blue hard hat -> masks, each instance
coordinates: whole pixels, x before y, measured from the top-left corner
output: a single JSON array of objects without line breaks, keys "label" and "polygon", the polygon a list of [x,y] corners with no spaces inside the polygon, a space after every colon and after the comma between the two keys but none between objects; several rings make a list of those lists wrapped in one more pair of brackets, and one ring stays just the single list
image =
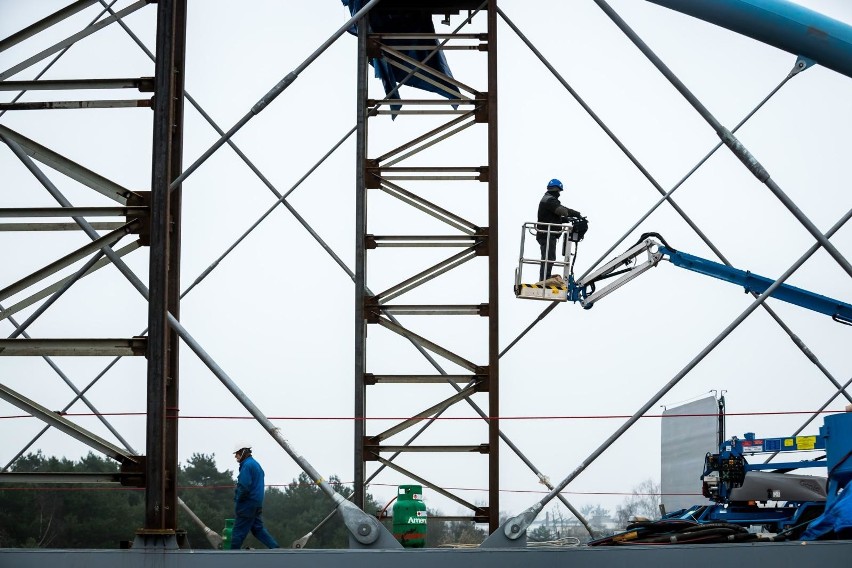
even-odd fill
[{"label": "blue hard hat", "polygon": [[549,181],[547,185],[547,189],[549,190],[552,188],[558,188],[558,192],[563,190],[563,186],[562,182],[558,179],[553,178]]}]

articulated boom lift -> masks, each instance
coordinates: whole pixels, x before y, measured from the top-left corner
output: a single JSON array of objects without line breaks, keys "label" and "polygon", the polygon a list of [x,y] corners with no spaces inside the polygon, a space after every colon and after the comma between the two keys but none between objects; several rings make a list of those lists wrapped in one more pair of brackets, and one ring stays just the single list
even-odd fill
[{"label": "articulated boom lift", "polygon": [[[655,233],[645,233],[634,246],[597,269],[575,280],[574,269],[578,246],[583,234],[575,229],[580,220],[574,219],[562,224],[524,223],[522,231],[522,242],[518,266],[515,272],[515,297],[526,299],[579,302],[585,310],[591,308],[595,303],[658,264],[662,260],[667,260],[678,267],[743,286],[747,293],[763,293],[773,284],[774,280],[676,250],[669,246],[661,236]],[[524,267],[535,266],[536,274],[543,261],[539,258],[524,257],[525,237],[536,233],[537,226],[551,234],[564,235],[562,260],[548,261],[555,269],[561,269],[562,275],[531,284],[523,283]],[[781,284],[772,292],[771,297],[831,316],[837,322],[852,326],[852,305],[847,303],[786,284]],[[600,288],[599,283],[611,278],[617,278]]]}]

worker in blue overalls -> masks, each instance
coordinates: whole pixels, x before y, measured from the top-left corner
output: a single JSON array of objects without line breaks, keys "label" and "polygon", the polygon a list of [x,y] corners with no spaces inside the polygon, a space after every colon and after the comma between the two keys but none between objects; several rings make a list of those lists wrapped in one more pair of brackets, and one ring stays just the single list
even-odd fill
[{"label": "worker in blue overalls", "polygon": [[237,448],[234,453],[235,458],[239,464],[239,472],[235,489],[235,523],[232,531],[231,544],[231,550],[239,550],[249,531],[261,542],[269,548],[279,548],[278,544],[264,526],[262,518],[262,508],[265,487],[264,480],[264,472],[260,465],[252,456],[251,446]]}]

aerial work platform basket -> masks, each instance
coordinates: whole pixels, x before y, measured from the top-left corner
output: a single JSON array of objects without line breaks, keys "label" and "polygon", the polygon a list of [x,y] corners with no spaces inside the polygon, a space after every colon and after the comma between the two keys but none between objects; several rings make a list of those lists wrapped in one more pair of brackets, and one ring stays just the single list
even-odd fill
[{"label": "aerial work platform basket", "polygon": [[[518,264],[515,272],[514,290],[517,298],[552,301],[577,300],[571,297],[574,264],[577,252],[577,245],[582,239],[588,226],[586,219],[573,219],[568,222],[559,224],[532,222],[523,223]],[[553,247],[555,260],[543,259],[547,245]],[[543,274],[552,273],[551,277],[543,278]]]}]

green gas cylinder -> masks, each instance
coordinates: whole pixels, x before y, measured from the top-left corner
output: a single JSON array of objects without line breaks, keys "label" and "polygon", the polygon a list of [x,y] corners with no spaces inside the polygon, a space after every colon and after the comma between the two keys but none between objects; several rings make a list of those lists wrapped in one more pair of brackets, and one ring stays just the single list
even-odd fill
[{"label": "green gas cylinder", "polygon": [[418,485],[400,485],[398,489],[397,500],[393,507],[393,529],[394,537],[406,548],[425,548],[427,528],[427,516],[426,507],[422,499],[422,487]]},{"label": "green gas cylinder", "polygon": [[222,544],[222,550],[230,550],[231,546],[231,540],[233,528],[235,520],[233,519],[225,519],[225,527],[223,530],[222,535],[223,539]]}]

